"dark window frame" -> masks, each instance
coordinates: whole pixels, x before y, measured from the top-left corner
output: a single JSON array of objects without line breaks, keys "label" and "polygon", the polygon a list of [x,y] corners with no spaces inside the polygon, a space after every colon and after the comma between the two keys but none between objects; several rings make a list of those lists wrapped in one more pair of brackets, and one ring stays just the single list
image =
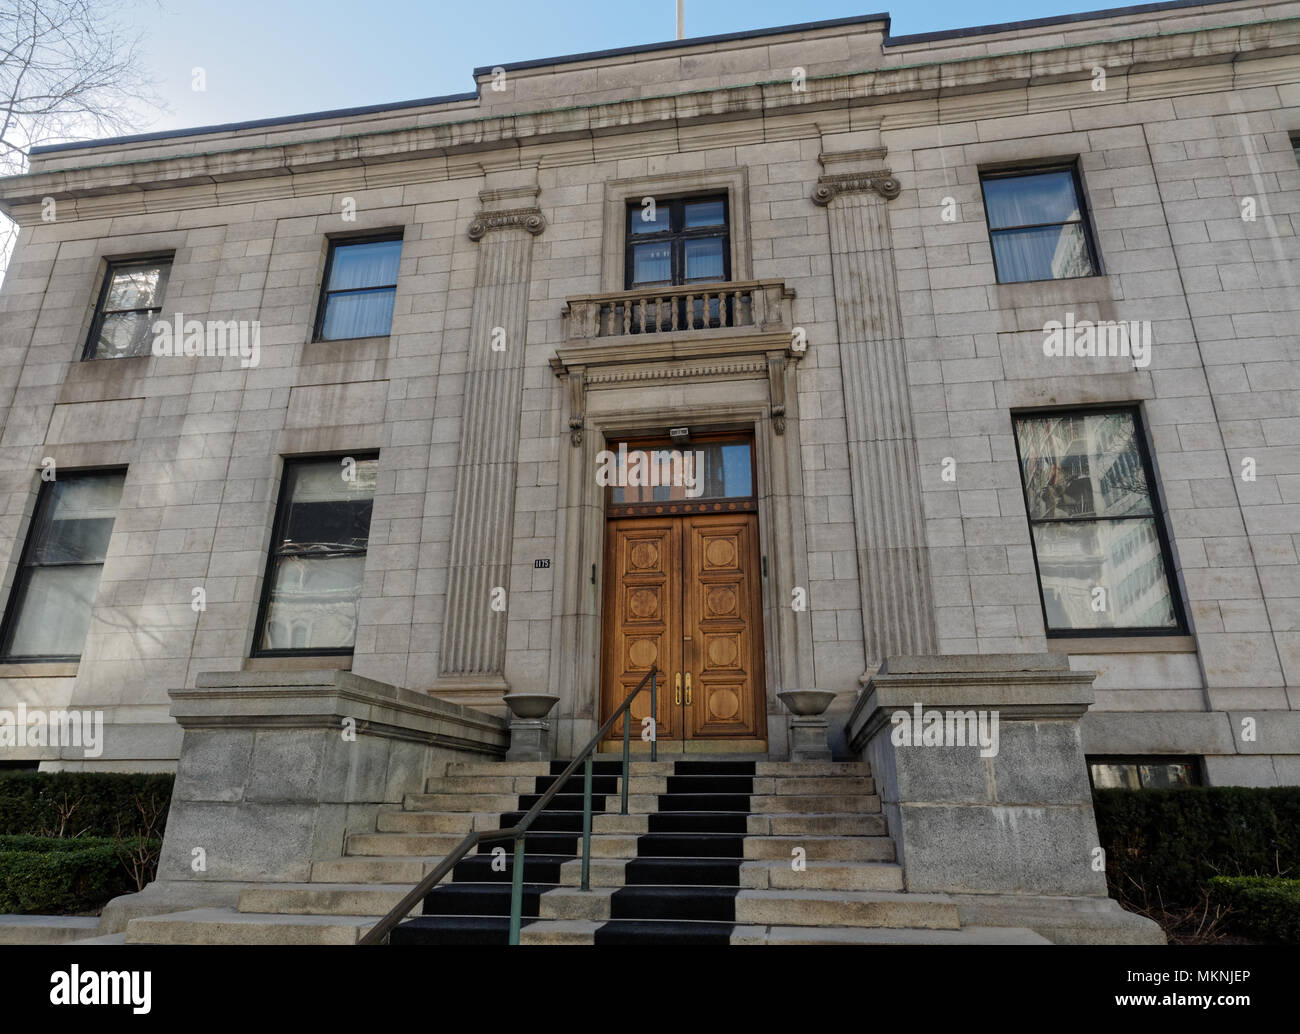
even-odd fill
[{"label": "dark window frame", "polygon": [[[269,614],[275,561],[278,554],[276,543],[282,540],[285,524],[289,515],[285,505],[289,482],[288,473],[291,466],[332,460],[341,461],[348,456],[358,461],[379,459],[380,453],[376,449],[367,451],[295,455],[284,458],[279,484],[271,537],[265,563],[250,658],[330,656],[352,656],[356,647],[265,649],[258,645],[264,640],[265,623]],[[356,556],[355,550],[333,554],[313,554],[317,556]],[[367,529],[367,549],[361,556],[368,556],[370,533]]]},{"label": "dark window frame", "polygon": [[[395,296],[398,280],[391,285],[380,285],[361,288],[344,289],[331,291],[329,285],[336,252],[339,247],[395,241],[404,243],[404,232],[398,229],[374,234],[328,238],[328,247],[313,329],[312,343],[323,341],[359,340],[355,338],[338,338],[324,339],[322,335],[330,296],[372,292],[383,289],[392,289]],[[391,322],[388,334],[371,336],[391,336]],[[399,257],[399,280],[400,276],[400,261]]]},{"label": "dark window frame", "polygon": [[[25,574],[31,569],[51,567],[98,566],[102,569],[106,560],[93,565],[85,562],[71,562],[59,564],[34,564],[29,562],[36,543],[38,529],[51,503],[52,493],[48,487],[58,482],[40,482],[36,501],[26,533],[17,568],[0,626],[0,663],[7,664],[38,663],[80,663],[81,654],[51,655],[21,655],[8,653],[11,636],[31,580]],[[81,476],[93,476],[121,474],[124,479],[129,469],[125,465],[101,468],[79,468],[60,471],[59,480],[65,481]]]},{"label": "dark window frame", "polygon": [[[991,256],[995,269],[995,281],[999,284],[1046,283],[1088,279],[1104,275],[1099,247],[1095,235],[1091,211],[1085,191],[1078,159],[1037,164],[1002,167],[980,171],[979,178],[986,230]],[[1031,280],[1003,280],[997,259],[997,250],[994,245],[994,235],[1028,229],[1068,225],[1075,221],[1029,224],[992,228],[984,185],[987,180],[1021,178],[1039,174],[1070,171],[1078,205],[1079,217],[1078,223],[1082,228],[1091,266],[1089,273],[1073,277],[1053,277]]]},{"label": "dark window frame", "polygon": [[[1096,792],[1092,769],[1092,765],[1160,765],[1183,764],[1189,766],[1192,788],[1208,785],[1205,776],[1204,758],[1199,755],[1161,755],[1085,755],[1085,764],[1088,774],[1090,790]],[[1140,786],[1141,790],[1154,789],[1171,789]],[[1104,790],[1116,788],[1100,788]],[[1141,779],[1139,771],[1139,784]]]},{"label": "dark window frame", "polygon": [[[1058,639],[1183,636],[1190,634],[1183,598],[1173,561],[1172,541],[1168,533],[1165,501],[1155,474],[1152,445],[1147,436],[1140,405],[1107,403],[1095,405],[1038,408],[1012,411],[1011,428],[1022,492],[1022,499],[1034,561],[1040,604],[1046,637]],[[1031,514],[1024,468],[1016,426],[1018,420],[1070,414],[1102,415],[1122,412],[1131,414],[1134,421],[1135,436],[1151,501],[1151,519],[1155,526],[1176,624],[1170,628],[1132,627],[1052,629],[1049,624],[1034,531],[1035,524],[1053,524],[1072,523],[1091,524],[1135,519],[1131,516],[1034,519]]]},{"label": "dark window frame", "polygon": [[128,313],[162,313],[162,296],[156,306],[106,311],[105,306],[115,273],[125,268],[167,265],[167,281],[169,285],[171,269],[174,265],[175,253],[167,253],[137,258],[108,260],[97,298],[88,336],[83,347],[81,361],[92,361],[148,357],[150,351],[138,356],[121,355],[117,356],[99,356],[94,354],[106,315]]},{"label": "dark window frame", "polygon": [[[627,201],[625,223],[624,280],[625,290],[661,290],[732,282],[730,198],[728,192],[696,194],[656,199],[656,206],[669,208],[670,229],[639,234],[633,234],[634,220],[640,218],[642,207],[640,201],[632,200]],[[723,244],[723,277],[718,281],[685,281],[685,242],[695,239],[715,239],[720,237]],[[663,241],[670,242],[670,284],[636,285],[633,281],[634,269],[633,250],[635,245]],[[684,226],[686,204],[721,202],[723,207],[723,220],[721,224],[689,229]]]}]

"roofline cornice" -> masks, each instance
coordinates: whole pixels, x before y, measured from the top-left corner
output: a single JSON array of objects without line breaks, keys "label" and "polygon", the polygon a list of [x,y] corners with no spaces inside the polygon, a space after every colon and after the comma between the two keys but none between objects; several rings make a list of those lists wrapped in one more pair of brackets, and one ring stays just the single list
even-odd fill
[{"label": "roofline cornice", "polygon": [[0,209],[7,213],[50,197],[61,200],[163,190],[277,176],[298,176],[344,168],[424,159],[445,160],[447,177],[481,174],[483,166],[511,166],[510,154],[518,148],[696,124],[819,111],[1019,89],[1074,80],[1089,82],[1093,66],[1103,66],[1112,78],[1175,67],[1201,66],[1266,59],[1300,53],[1300,18],[1281,19],[1153,33],[1112,40],[1070,43],[1058,46],[808,77],[805,92],[792,92],[788,78],[734,86],[561,108],[478,116],[419,127],[376,128],[323,139],[251,146],[71,167],[0,179]]}]

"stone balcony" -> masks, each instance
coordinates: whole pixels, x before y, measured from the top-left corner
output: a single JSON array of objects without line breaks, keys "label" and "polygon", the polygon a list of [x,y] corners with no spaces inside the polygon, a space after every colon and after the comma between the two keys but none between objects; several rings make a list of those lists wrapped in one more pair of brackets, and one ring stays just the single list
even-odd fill
[{"label": "stone balcony", "polygon": [[556,375],[570,380],[570,430],[575,445],[581,441],[587,383],[682,377],[724,377],[765,371],[771,383],[771,411],[778,434],[784,431],[785,370],[788,362],[801,359],[805,342],[793,324],[792,301],[796,293],[781,280],[749,280],[624,291],[569,297],[563,309],[565,339],[550,362]]},{"label": "stone balcony", "polygon": [[795,293],[780,280],[757,280],[626,291],[569,298],[563,311],[566,321],[566,338],[570,343],[658,334],[657,342],[664,343],[668,334],[686,340],[699,340],[704,335],[715,338],[780,332],[788,338],[791,332],[790,301]]}]

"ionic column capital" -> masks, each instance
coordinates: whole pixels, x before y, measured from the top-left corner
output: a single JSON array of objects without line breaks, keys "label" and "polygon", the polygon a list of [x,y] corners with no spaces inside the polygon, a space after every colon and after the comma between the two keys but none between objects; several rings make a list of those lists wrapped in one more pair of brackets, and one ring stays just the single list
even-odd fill
[{"label": "ionic column capital", "polygon": [[831,174],[820,176],[812,193],[812,200],[817,206],[825,207],[841,194],[859,192],[874,192],[887,201],[899,196],[902,186],[887,167],[859,172]]},{"label": "ionic column capital", "polygon": [[545,230],[547,223],[539,208],[529,207],[497,211],[480,211],[469,225],[467,232],[469,238],[473,241],[480,241],[489,231],[520,227],[536,237]]}]

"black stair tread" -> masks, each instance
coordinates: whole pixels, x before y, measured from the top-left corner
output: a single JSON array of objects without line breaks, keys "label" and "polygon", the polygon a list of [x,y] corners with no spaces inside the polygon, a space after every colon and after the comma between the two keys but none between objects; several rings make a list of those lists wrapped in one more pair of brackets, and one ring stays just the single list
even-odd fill
[{"label": "black stair tread", "polygon": [[668,794],[725,794],[752,795],[754,779],[750,777],[720,776],[668,776],[666,782]]},{"label": "black stair tread", "polygon": [[679,858],[675,857],[657,858],[645,857],[630,860],[625,867],[624,878],[625,886],[695,886],[738,887],[742,859],[720,858]]},{"label": "black stair tread", "polygon": [[[558,833],[581,834],[583,817],[581,812],[574,813],[542,811],[534,820],[525,836],[530,836],[535,833]],[[519,823],[526,813],[522,812],[501,813],[501,829],[510,829]],[[500,841],[510,850],[512,841]],[[593,815],[602,813],[593,812]]]},{"label": "black stair tread", "polygon": [[724,922],[673,920],[614,920],[604,924],[594,932],[594,944],[598,946],[611,945],[640,945],[663,944],[699,945],[728,945],[735,924]]},{"label": "black stair tread", "polygon": [[[509,882],[513,875],[513,854],[507,854],[504,870],[493,868],[494,858],[489,854],[469,855],[452,869],[451,881],[461,883],[486,883]],[[562,865],[574,859],[575,855],[535,854],[526,854],[523,870],[525,882],[532,884],[560,885]]]},{"label": "black stair tread", "polygon": [[[443,883],[433,889],[424,899],[423,912],[425,916],[471,915],[509,917],[512,887],[510,882],[486,882],[482,883]],[[521,909],[522,915],[535,917],[539,914],[541,894],[556,887],[550,884],[525,883],[522,888]]]},{"label": "black stair tread", "polygon": [[[592,781],[593,797],[597,795],[607,796],[619,793],[619,777],[604,775],[595,775]],[[585,778],[581,774],[572,776],[562,785],[561,794],[566,795],[572,794],[581,795],[585,793]],[[558,776],[536,776],[534,787],[535,793],[541,795],[550,789],[557,782]]]},{"label": "black stair tread", "polygon": [[[581,830],[542,830],[530,829],[524,836],[524,853],[529,856],[552,855],[567,855],[571,857],[577,855],[581,838]],[[477,856],[491,855],[494,848],[503,846],[508,857],[512,857],[514,852],[514,840],[507,839],[478,844]]]},{"label": "black stair tread", "polygon": [[[593,760],[593,775],[622,775],[622,765],[621,760]],[[550,776],[560,776],[571,762],[562,760],[552,760],[550,764]],[[580,765],[575,771],[575,775],[581,777],[584,767]]]},{"label": "black stair tread", "polygon": [[610,900],[610,919],[690,919],[731,923],[735,921],[735,899],[739,887],[626,886],[612,893]]},{"label": "black stair tread", "polygon": [[674,763],[674,773],[678,775],[743,775],[754,776],[756,772],[756,761],[679,760]]},{"label": "black stair tread", "polygon": [[711,813],[670,812],[650,815],[647,832],[659,834],[678,833],[711,833],[729,835],[745,835],[748,828],[748,814],[743,812],[725,813]]},{"label": "black stair tread", "polygon": [[705,811],[750,812],[750,794],[666,794],[658,794],[658,811],[663,812],[692,811]]},{"label": "black stair tread", "polygon": [[[573,811],[582,812],[584,808],[584,796],[582,792],[571,794],[562,792],[555,795],[543,810],[543,814],[550,811]],[[529,810],[541,800],[543,793],[534,793],[519,795],[519,807],[526,811]],[[605,812],[605,797],[610,795],[592,793],[592,812]]]},{"label": "black stair tread", "polygon": [[[466,945],[507,944],[509,939],[509,917],[442,915],[415,917],[405,921],[390,932],[389,945],[449,944]],[[536,920],[531,917],[522,917],[521,928]]]},{"label": "black stair tread", "polygon": [[745,836],[740,834],[696,833],[648,833],[637,836],[637,857],[688,857],[738,859],[743,858]]}]

